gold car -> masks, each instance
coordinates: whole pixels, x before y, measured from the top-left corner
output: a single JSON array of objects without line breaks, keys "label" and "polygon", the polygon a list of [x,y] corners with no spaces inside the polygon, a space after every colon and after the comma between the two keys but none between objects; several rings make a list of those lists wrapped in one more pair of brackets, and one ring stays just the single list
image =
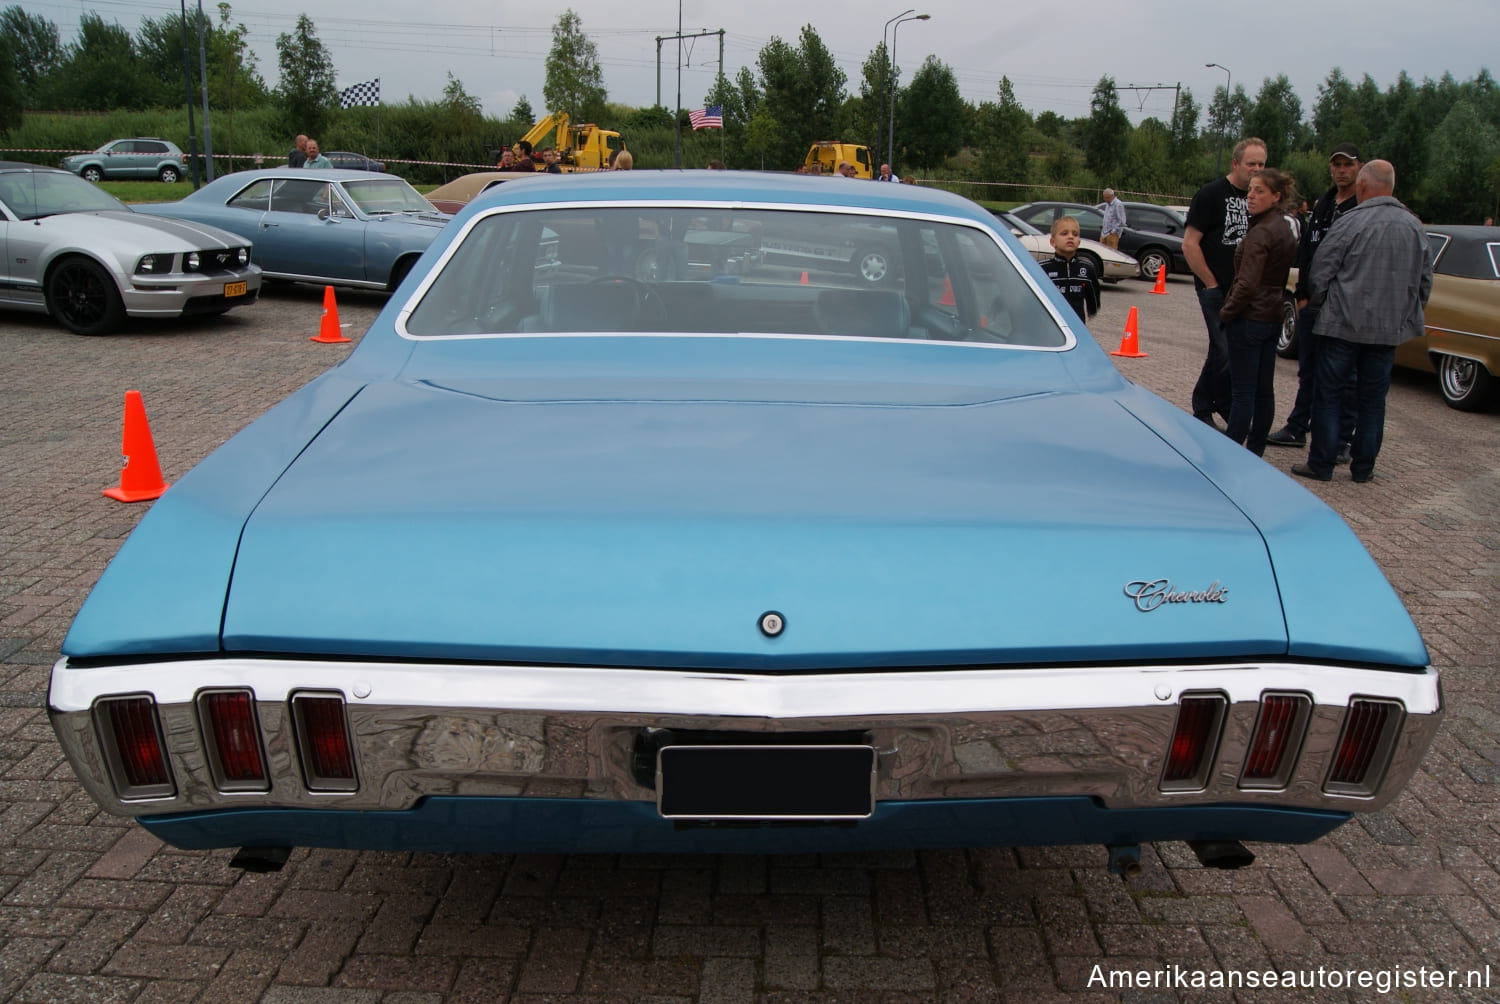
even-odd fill
[{"label": "gold car", "polygon": [[473,199],[496,185],[524,178],[536,177],[539,172],[523,171],[484,171],[464,175],[427,193],[426,198],[442,213],[457,214]]},{"label": "gold car", "polygon": [[1500,348],[1500,228],[1473,225],[1461,226],[1426,226],[1435,261],[1432,293],[1425,310],[1425,334],[1403,344],[1396,350],[1396,365],[1438,374],[1440,388],[1448,405],[1464,411],[1482,411],[1500,395]]}]

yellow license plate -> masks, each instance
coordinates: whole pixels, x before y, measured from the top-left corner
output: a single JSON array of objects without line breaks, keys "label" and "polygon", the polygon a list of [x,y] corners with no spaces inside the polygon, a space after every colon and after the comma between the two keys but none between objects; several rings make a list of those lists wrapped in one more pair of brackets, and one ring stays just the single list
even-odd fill
[{"label": "yellow license plate", "polygon": [[247,284],[244,282],[225,283],[223,295],[226,297],[236,297],[245,295],[247,292]]}]

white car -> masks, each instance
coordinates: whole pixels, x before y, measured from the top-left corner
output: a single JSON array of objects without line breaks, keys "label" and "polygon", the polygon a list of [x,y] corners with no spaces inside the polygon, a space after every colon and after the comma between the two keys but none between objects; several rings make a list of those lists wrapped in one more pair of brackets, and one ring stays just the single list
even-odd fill
[{"label": "white car", "polygon": [[118,329],[127,317],[175,317],[198,314],[219,314],[256,300],[262,281],[259,267],[251,263],[251,243],[223,229],[140,214],[99,188],[66,171],[22,163],[0,162],[0,246],[6,249],[0,265],[0,307],[48,313],[73,334],[102,335]]},{"label": "white car", "polygon": [[[1125,253],[1096,241],[1085,238],[1080,241],[1078,254],[1093,260],[1097,271],[1104,281],[1117,282],[1122,279],[1133,278],[1140,274],[1140,266],[1136,259]],[[1048,234],[1008,212],[997,210],[991,210],[998,220],[1007,226],[1038,262],[1053,257],[1054,251]]]}]

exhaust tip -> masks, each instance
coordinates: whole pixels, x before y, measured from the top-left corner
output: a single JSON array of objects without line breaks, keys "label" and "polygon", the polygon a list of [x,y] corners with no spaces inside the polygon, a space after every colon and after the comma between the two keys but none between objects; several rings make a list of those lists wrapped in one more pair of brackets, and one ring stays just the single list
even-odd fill
[{"label": "exhaust tip", "polygon": [[1237,869],[1253,864],[1255,857],[1241,842],[1233,840],[1202,840],[1187,842],[1204,868]]}]

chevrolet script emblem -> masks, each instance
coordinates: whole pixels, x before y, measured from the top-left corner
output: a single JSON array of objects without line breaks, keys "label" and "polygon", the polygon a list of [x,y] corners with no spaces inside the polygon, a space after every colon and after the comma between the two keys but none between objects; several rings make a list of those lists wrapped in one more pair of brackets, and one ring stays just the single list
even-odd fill
[{"label": "chevrolet script emblem", "polygon": [[1165,604],[1196,603],[1226,603],[1228,590],[1216,581],[1206,589],[1194,591],[1181,591],[1174,588],[1167,578],[1152,580],[1138,580],[1128,583],[1124,588],[1124,594],[1133,599],[1138,611],[1149,612]]}]

